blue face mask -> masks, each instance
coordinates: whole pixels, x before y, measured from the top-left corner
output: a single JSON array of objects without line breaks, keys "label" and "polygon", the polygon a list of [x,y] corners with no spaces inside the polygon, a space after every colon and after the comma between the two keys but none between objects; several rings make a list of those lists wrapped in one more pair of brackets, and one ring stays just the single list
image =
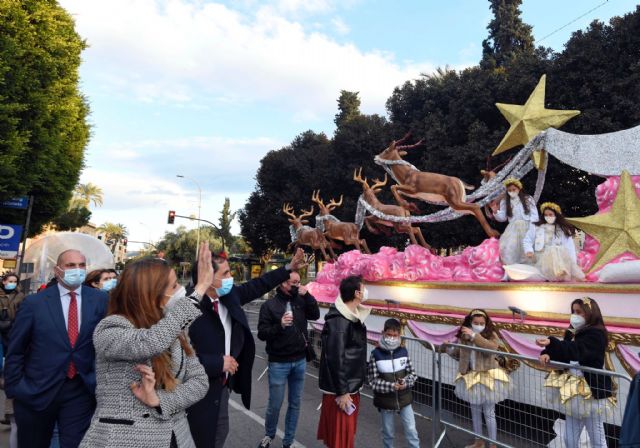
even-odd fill
[{"label": "blue face mask", "polygon": [[216,292],[219,298],[229,293],[234,285],[234,281],[233,277],[228,277],[230,278],[226,278],[222,279],[222,283],[220,288],[216,288]]},{"label": "blue face mask", "polygon": [[103,291],[107,292],[113,289],[117,284],[117,279],[113,278],[115,279],[109,279],[104,281],[102,286],[101,289]]},{"label": "blue face mask", "polygon": [[63,280],[65,284],[71,287],[77,287],[81,285],[85,281],[86,275],[86,269],[76,268],[74,269],[69,269],[64,271],[64,276]]},{"label": "blue face mask", "polygon": [[5,285],[4,284],[4,289],[8,291],[11,291],[16,289],[17,285],[16,283],[9,283]]}]

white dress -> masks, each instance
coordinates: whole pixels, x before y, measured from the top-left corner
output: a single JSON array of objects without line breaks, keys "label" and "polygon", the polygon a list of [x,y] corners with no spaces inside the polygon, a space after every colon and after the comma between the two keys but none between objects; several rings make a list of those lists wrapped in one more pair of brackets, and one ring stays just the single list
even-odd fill
[{"label": "white dress", "polygon": [[572,237],[568,236],[553,224],[544,224],[537,226],[532,224],[524,238],[523,243],[523,249],[525,253],[534,252],[534,259],[527,261],[536,267],[547,281],[581,281],[586,277],[581,269],[577,264],[577,257],[575,244]]},{"label": "white dress", "polygon": [[512,214],[511,218],[507,216],[507,203],[506,199],[502,199],[500,203],[499,209],[494,216],[495,220],[502,222],[509,221],[509,224],[500,238],[499,244],[500,248],[500,257],[503,265],[511,265],[525,262],[523,247],[523,240],[530,226],[531,222],[537,222],[539,218],[537,207],[532,197],[528,196],[526,199],[529,207],[529,214],[525,213],[524,207],[518,196],[511,200]]}]

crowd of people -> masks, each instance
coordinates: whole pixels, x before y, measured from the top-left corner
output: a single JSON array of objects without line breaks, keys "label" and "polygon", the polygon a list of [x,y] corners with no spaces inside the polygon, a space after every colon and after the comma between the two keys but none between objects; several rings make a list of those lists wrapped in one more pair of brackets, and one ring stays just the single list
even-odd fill
[{"label": "crowd of people", "polygon": [[[235,284],[225,254],[213,254],[203,242],[193,271],[192,286],[187,292],[166,260],[149,258],[129,263],[120,276],[108,269],[86,273],[86,260],[81,251],[71,249],[60,253],[54,272],[56,281],[38,293],[25,297],[20,291],[16,274],[4,275],[0,292],[0,331],[5,359],[4,386],[8,399],[5,408],[12,431],[11,447],[45,448],[106,447],[223,447],[229,433],[229,393],[239,394],[245,407],[250,408],[255,342],[242,306],[276,289],[275,296],[261,304],[257,337],[267,343],[269,392],[263,439],[258,442],[259,448],[270,448],[275,439],[280,411],[288,389],[283,447],[292,447],[300,414],[307,363],[318,356],[309,340],[308,323],[321,317],[318,303],[301,282],[299,271],[304,265],[304,253],[299,249],[289,264],[242,284]],[[413,448],[421,446],[412,405],[412,390],[418,379],[407,349],[402,345],[400,321],[388,318],[376,348],[368,354],[367,305],[368,291],[361,277],[355,275],[341,280],[339,296],[324,317],[319,358],[319,387],[323,396],[316,438],[331,448],[354,448],[360,406],[360,390],[369,383],[374,393],[373,405],[379,410],[383,446],[394,447],[394,418],[399,415],[408,445]],[[608,335],[597,302],[585,297],[571,303],[571,322],[563,339],[539,337],[540,363],[559,362],[574,363],[577,368],[549,378],[545,384],[560,402],[559,391],[566,382],[578,382],[593,392],[587,397],[582,394],[562,403],[567,417],[566,447],[578,447],[581,430],[585,427],[594,447],[606,447],[601,408],[613,392],[610,376],[581,372],[577,366],[603,368]],[[489,313],[477,308],[467,314],[448,353],[459,361],[454,395],[470,404],[474,433],[483,436],[483,417],[489,440],[498,440],[495,404],[508,398],[513,388],[508,374],[492,354],[473,350],[473,346],[496,351],[501,343]],[[486,444],[480,437],[468,447],[481,448]],[[523,237],[524,225],[513,231]]]}]

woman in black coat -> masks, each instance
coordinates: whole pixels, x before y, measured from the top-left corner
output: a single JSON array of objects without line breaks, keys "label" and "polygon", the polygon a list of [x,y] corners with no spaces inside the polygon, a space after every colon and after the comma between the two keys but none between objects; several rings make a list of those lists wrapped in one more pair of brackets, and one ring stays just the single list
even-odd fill
[{"label": "woman in black coat", "polygon": [[[612,384],[610,375],[593,373],[572,368],[561,372],[555,371],[548,376],[545,385],[549,390],[552,399],[566,415],[565,445],[569,448],[578,447],[583,427],[588,432],[592,448],[603,448],[607,446],[604,429],[605,412],[611,409]],[[572,301],[570,324],[562,341],[554,337],[536,339],[536,343],[545,349],[540,354],[540,362],[545,365],[552,361],[603,370],[606,349],[608,342],[608,335],[599,306],[595,300],[586,297]]]}]

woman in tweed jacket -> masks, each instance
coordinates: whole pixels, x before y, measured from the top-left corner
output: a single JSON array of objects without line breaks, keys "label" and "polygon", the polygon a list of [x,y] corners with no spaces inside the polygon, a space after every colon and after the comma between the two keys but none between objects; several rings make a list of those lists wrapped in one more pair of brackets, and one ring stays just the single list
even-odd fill
[{"label": "woman in tweed jacket", "polygon": [[164,447],[187,448],[194,447],[184,409],[203,399],[208,388],[207,376],[184,335],[188,325],[200,315],[199,301],[212,281],[211,255],[207,245],[200,246],[198,269],[199,282],[191,297],[185,297],[184,288],[177,283],[175,272],[161,259],[149,259],[136,262],[126,268],[110,300],[108,316],[99,323],[94,332],[94,343],[96,352],[97,406],[91,425],[81,444],[81,448],[159,448]]}]

